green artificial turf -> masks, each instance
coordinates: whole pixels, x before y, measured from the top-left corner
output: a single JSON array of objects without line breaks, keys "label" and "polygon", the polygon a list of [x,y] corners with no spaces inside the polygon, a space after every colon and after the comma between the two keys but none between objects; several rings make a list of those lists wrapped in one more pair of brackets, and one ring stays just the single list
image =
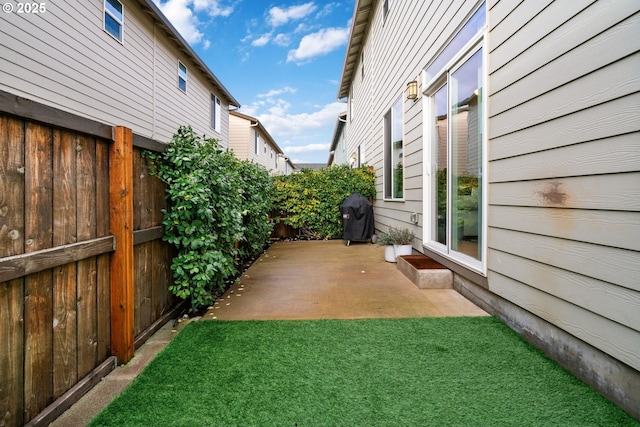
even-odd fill
[{"label": "green artificial turf", "polygon": [[495,426],[615,426],[640,424],[534,348],[493,317],[374,320],[264,321],[229,322],[205,321],[191,323],[154,359],[129,388],[92,421],[92,426]]}]

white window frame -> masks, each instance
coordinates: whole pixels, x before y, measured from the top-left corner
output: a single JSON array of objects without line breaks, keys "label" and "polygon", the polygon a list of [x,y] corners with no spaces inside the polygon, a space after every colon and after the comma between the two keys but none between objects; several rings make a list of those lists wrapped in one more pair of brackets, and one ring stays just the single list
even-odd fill
[{"label": "white window frame", "polygon": [[221,129],[221,100],[216,95],[212,93],[211,96],[210,109],[211,109],[210,113],[210,117],[211,121],[210,125],[212,129],[219,133]]},{"label": "white window frame", "polygon": [[256,130],[254,130],[254,150],[256,155],[258,155],[260,150],[259,151],[260,145],[260,136],[258,131]]},{"label": "white window frame", "polygon": [[[120,43],[123,44],[124,36],[124,16],[125,12],[124,9],[124,5],[118,0],[104,0],[103,3],[104,12],[103,15],[103,30],[113,38]],[[110,32],[107,28],[107,15],[117,23],[120,27],[119,37]],[[122,17],[120,19],[112,13],[106,5],[111,2],[114,2],[120,5]]]},{"label": "white window frame", "polygon": [[[178,61],[178,67],[177,72],[178,82],[177,86],[179,90],[186,94],[187,93],[188,71],[187,67],[179,60]],[[184,90],[181,86],[181,81],[184,81]],[[184,73],[182,73],[182,68],[184,68]]]},{"label": "white window frame", "polygon": [[[453,73],[482,48],[484,73],[482,80],[483,89],[482,96],[482,103],[484,107],[482,126],[484,130],[481,150],[482,162],[482,204],[481,229],[483,234],[481,250],[481,261],[459,252],[449,252],[448,247],[450,243],[449,238],[447,245],[440,244],[431,234],[433,227],[426,224],[423,228],[423,246],[440,254],[474,271],[486,276],[487,272],[487,243],[488,178],[488,162],[487,157],[488,137],[486,129],[488,129],[487,96],[488,79],[487,75],[488,59],[487,24],[485,20],[485,25],[462,47],[451,58],[446,64],[433,75],[427,73],[428,66],[422,71],[422,82],[425,89],[423,95],[428,99],[436,93],[444,84],[448,84],[448,76]],[[424,103],[423,116],[424,130],[423,140],[425,144],[423,151],[425,156],[426,174],[430,182],[436,172],[433,166],[434,161],[431,150],[433,133],[431,118],[435,115],[430,101]],[[425,220],[431,221],[433,195],[432,182],[424,184]],[[468,23],[470,18],[482,7],[487,7],[486,2],[482,2],[473,12],[460,28],[461,29]],[[451,119],[447,125],[451,128]],[[454,33],[454,37],[458,34],[460,30]]]},{"label": "white window frame", "polygon": [[[404,151],[405,147],[404,116],[404,106],[402,97],[395,100],[391,106],[387,109],[383,118],[384,137],[383,154],[384,161],[383,166],[383,196],[385,201],[404,201],[405,191],[405,162],[404,164],[405,155]],[[394,126],[393,117],[393,109],[399,105],[400,113],[402,144],[403,149],[402,154],[402,197],[394,197],[394,193],[393,189],[395,182],[393,175],[393,163],[387,163],[393,161],[387,157],[393,154],[393,130]],[[387,190],[387,182],[390,178],[390,191]],[[387,116],[389,116],[389,125],[387,130]]]}]

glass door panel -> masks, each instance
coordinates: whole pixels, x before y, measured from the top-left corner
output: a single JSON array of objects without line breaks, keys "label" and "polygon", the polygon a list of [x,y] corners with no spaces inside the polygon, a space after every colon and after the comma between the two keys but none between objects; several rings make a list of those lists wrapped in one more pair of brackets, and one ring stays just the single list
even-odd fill
[{"label": "glass door panel", "polygon": [[448,117],[447,86],[446,84],[434,94],[432,110],[435,113],[432,119],[434,124],[433,130],[434,134],[432,138],[432,151],[433,169],[435,172],[435,178],[432,182],[432,202],[433,210],[432,215],[435,220],[433,221],[431,239],[441,244],[446,245],[448,232],[447,221],[447,176],[448,154]]},{"label": "glass door panel", "polygon": [[475,53],[462,65],[450,75],[450,114],[451,118],[450,131],[451,170],[450,177],[450,205],[449,224],[451,232],[450,250],[463,253],[477,260],[481,260],[480,242],[482,226],[481,204],[482,150],[482,107],[480,102],[482,85],[482,48]]}]

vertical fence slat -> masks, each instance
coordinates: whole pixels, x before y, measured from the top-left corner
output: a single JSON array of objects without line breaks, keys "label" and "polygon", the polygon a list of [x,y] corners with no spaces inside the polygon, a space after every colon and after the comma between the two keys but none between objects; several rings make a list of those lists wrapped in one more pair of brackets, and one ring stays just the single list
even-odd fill
[{"label": "vertical fence slat", "polygon": [[[136,294],[136,336],[142,332],[152,323],[152,309],[151,305],[152,297],[152,271],[154,267],[152,263],[152,242],[146,242],[136,246],[135,251],[136,278],[135,282]],[[134,202],[136,206],[134,220],[134,225],[136,230],[151,228],[151,214],[153,205],[152,201],[153,197],[148,163],[146,159],[141,156],[141,150],[137,148],[134,151]]]},{"label": "vertical fence slat", "polygon": [[[0,383],[0,425],[24,425],[24,384],[23,380],[24,362],[24,279],[20,278],[0,284],[0,349],[0,378],[4,379]],[[24,250],[24,124],[23,120],[0,116],[0,257],[22,254]]]},{"label": "vertical fence slat", "polygon": [[[91,372],[98,365],[97,356],[96,278],[96,257],[91,257],[77,262],[78,324],[78,376],[82,378]],[[77,225],[78,241],[90,240],[97,237],[96,218],[96,147],[95,138],[82,135],[78,137],[77,157],[78,177],[78,197],[77,201],[78,221]]]},{"label": "vertical fence slat", "polygon": [[[168,287],[172,282],[172,277],[170,268],[171,264],[171,247],[168,243],[158,240],[153,242],[153,256],[152,263],[153,267],[152,281],[153,285],[152,294],[152,310],[153,322],[161,317],[170,304]],[[165,185],[161,180],[154,176],[150,177],[151,185],[150,197],[152,205],[151,220],[151,226],[157,226],[162,225],[163,214],[161,210],[167,208],[167,203],[164,197],[165,191]]]},{"label": "vertical fence slat", "polygon": [[[52,325],[53,321],[52,269],[26,276],[25,281],[25,370],[25,419],[30,420],[52,401],[53,387]],[[53,141],[51,128],[33,123],[27,123],[25,133],[25,252],[31,252],[52,247],[53,241],[52,235],[53,223],[52,211],[53,203],[53,182],[52,175]]]},{"label": "vertical fence slat", "polygon": [[116,356],[119,363],[127,363],[133,356],[134,349],[133,274],[133,199],[132,130],[122,127],[115,127],[114,132],[114,141],[110,146],[109,172],[110,178],[110,231],[116,238],[116,251],[112,254],[110,267],[111,293],[111,320],[112,354]]},{"label": "vertical fence slat", "polygon": [[[109,266],[110,254],[105,254],[97,257],[97,315],[98,319],[97,330],[97,337],[98,341],[97,356],[99,361],[105,360],[110,354],[110,343],[111,339],[110,332],[110,291]],[[103,237],[109,235],[109,145],[101,140],[96,146],[96,186],[97,202],[96,206],[97,224],[97,237]]]},{"label": "vertical fence slat", "polygon": [[[53,370],[53,385],[54,399],[60,396],[78,382],[76,347],[77,347],[76,275],[76,263],[70,263],[54,269],[53,282],[54,295],[53,346],[54,365]],[[77,211],[76,206],[77,195],[76,140],[75,134],[67,131],[54,130],[53,178],[54,182],[53,215],[53,245],[58,246],[76,242],[77,237],[76,228]]]}]

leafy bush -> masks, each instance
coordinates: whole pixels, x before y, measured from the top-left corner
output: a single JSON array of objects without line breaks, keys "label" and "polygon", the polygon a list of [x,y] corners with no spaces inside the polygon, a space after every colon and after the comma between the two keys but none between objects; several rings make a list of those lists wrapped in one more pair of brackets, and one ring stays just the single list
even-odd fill
[{"label": "leafy bush", "polygon": [[342,236],[342,222],[339,208],[346,198],[353,193],[358,193],[368,198],[375,198],[376,193],[375,184],[375,171],[366,167],[351,169],[346,165],[323,168],[319,170],[303,169],[299,172],[289,175],[275,177],[275,192],[274,201],[276,208],[286,216],[285,223],[299,229],[303,235],[313,238],[333,238]]},{"label": "leafy bush", "polygon": [[191,300],[193,310],[212,302],[212,289],[224,289],[225,281],[238,273],[237,266],[238,257],[242,255],[249,256],[263,248],[270,235],[272,226],[267,220],[271,205],[269,196],[272,186],[267,170],[260,166],[238,160],[232,153],[221,148],[216,140],[196,135],[190,127],[180,127],[164,153],[146,152],[146,156],[152,161],[152,172],[168,185],[166,195],[170,208],[163,211],[164,240],[174,245],[179,251],[171,266],[174,273],[174,283],[169,289],[178,297]]}]

